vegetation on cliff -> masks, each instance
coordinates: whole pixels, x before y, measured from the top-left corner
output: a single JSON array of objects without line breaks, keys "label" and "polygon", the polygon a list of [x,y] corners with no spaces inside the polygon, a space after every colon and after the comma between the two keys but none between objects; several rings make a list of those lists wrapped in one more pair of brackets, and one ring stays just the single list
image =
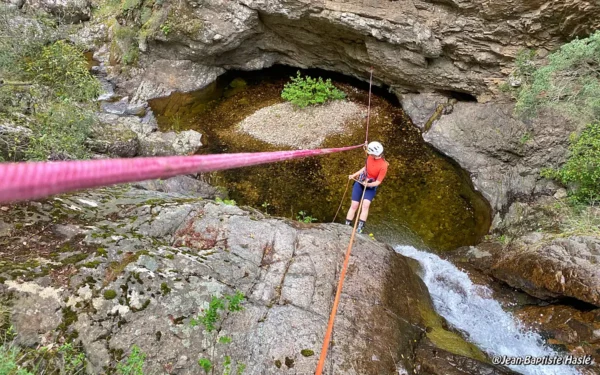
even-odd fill
[{"label": "vegetation on cliff", "polygon": [[27,140],[20,142],[8,142],[0,158],[15,161],[22,158],[33,160],[84,158],[88,156],[88,151],[84,144],[94,119],[93,112],[93,100],[100,94],[100,83],[90,74],[82,49],[64,40],[66,34],[60,25],[42,15],[32,19],[28,19],[9,9],[2,9],[0,20],[0,75],[5,80],[0,87],[0,123],[10,124],[11,127],[20,126],[28,130]]},{"label": "vegetation on cliff", "polygon": [[587,125],[580,135],[573,134],[570,140],[571,144],[569,148],[570,154],[568,161],[559,169],[547,169],[542,172],[542,176],[556,179],[564,184],[574,186],[573,198],[578,201],[591,203],[600,201],[600,123],[595,123]]},{"label": "vegetation on cliff", "polygon": [[564,45],[558,50],[548,56],[544,65],[536,68],[532,61],[535,55],[534,51],[523,51],[517,56],[515,76],[522,81],[518,91],[516,108],[517,112],[525,116],[535,116],[542,108],[552,108],[559,111],[578,122],[590,123],[600,118],[600,30],[587,38],[574,40]]},{"label": "vegetation on cliff", "polygon": [[577,201],[593,203],[600,199],[600,30],[587,38],[574,40],[564,45],[558,50],[548,56],[544,64],[537,68],[533,62],[535,51],[523,51],[517,56],[514,77],[521,85],[515,92],[516,104],[516,112],[525,117],[535,116],[541,109],[550,108],[564,115],[578,124],[584,125],[578,134],[572,134],[569,159],[559,170],[547,169],[541,174],[545,177],[555,179],[570,187],[572,197]]}]

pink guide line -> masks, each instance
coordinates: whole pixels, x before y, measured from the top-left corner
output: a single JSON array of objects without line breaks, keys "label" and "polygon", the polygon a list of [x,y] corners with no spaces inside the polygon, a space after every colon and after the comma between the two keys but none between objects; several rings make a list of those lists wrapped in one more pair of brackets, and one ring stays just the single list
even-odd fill
[{"label": "pink guide line", "polygon": [[53,162],[9,163],[0,164],[0,202],[3,203],[41,198],[70,191],[159,178],[167,178],[182,174],[206,172],[236,168],[293,159],[345,151],[362,147],[362,145],[337,148],[250,153],[221,154],[186,156],[159,157]]}]

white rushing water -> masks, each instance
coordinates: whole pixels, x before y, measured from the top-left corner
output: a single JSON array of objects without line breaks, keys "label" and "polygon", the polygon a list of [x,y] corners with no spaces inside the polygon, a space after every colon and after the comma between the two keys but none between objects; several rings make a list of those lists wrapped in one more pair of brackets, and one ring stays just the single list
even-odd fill
[{"label": "white rushing water", "polygon": [[[401,254],[414,259],[419,262],[423,270],[421,277],[427,286],[433,301],[436,311],[442,316],[454,327],[466,333],[469,340],[491,356],[507,356],[512,357],[533,356],[537,357],[550,356],[557,356],[556,352],[544,345],[541,336],[534,332],[526,330],[510,313],[504,311],[499,303],[490,297],[492,292],[486,287],[474,284],[469,278],[467,274],[461,271],[451,263],[438,257],[434,254],[418,250],[411,246],[396,246],[395,250]],[[513,365],[508,367],[515,371],[529,375],[579,375],[578,371],[572,366]]]}]

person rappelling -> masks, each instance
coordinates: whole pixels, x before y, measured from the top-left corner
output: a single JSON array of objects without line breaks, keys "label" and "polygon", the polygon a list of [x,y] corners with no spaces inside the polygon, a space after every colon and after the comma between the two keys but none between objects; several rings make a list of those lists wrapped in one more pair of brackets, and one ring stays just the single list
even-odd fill
[{"label": "person rappelling", "polygon": [[365,166],[355,173],[348,176],[350,180],[355,180],[352,192],[352,200],[351,205],[348,211],[345,224],[351,225],[360,203],[361,198],[365,189],[362,207],[357,228],[357,233],[362,233],[368,216],[370,205],[376,194],[377,188],[385,178],[389,164],[383,157],[383,147],[381,143],[375,141],[369,143],[366,150],[368,155]]}]

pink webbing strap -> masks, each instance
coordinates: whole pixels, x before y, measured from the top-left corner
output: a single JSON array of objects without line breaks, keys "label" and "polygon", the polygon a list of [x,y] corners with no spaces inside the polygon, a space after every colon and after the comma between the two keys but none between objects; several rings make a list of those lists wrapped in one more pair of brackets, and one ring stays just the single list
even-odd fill
[{"label": "pink webbing strap", "polygon": [[182,174],[206,172],[243,167],[298,158],[321,155],[355,149],[364,145],[358,145],[339,148],[249,153],[200,155],[190,156],[156,157],[76,161],[52,162],[8,163],[0,164],[0,202],[9,202],[41,198],[56,194],[82,189],[106,186],[121,183],[133,182],[159,178],[166,178]]}]

